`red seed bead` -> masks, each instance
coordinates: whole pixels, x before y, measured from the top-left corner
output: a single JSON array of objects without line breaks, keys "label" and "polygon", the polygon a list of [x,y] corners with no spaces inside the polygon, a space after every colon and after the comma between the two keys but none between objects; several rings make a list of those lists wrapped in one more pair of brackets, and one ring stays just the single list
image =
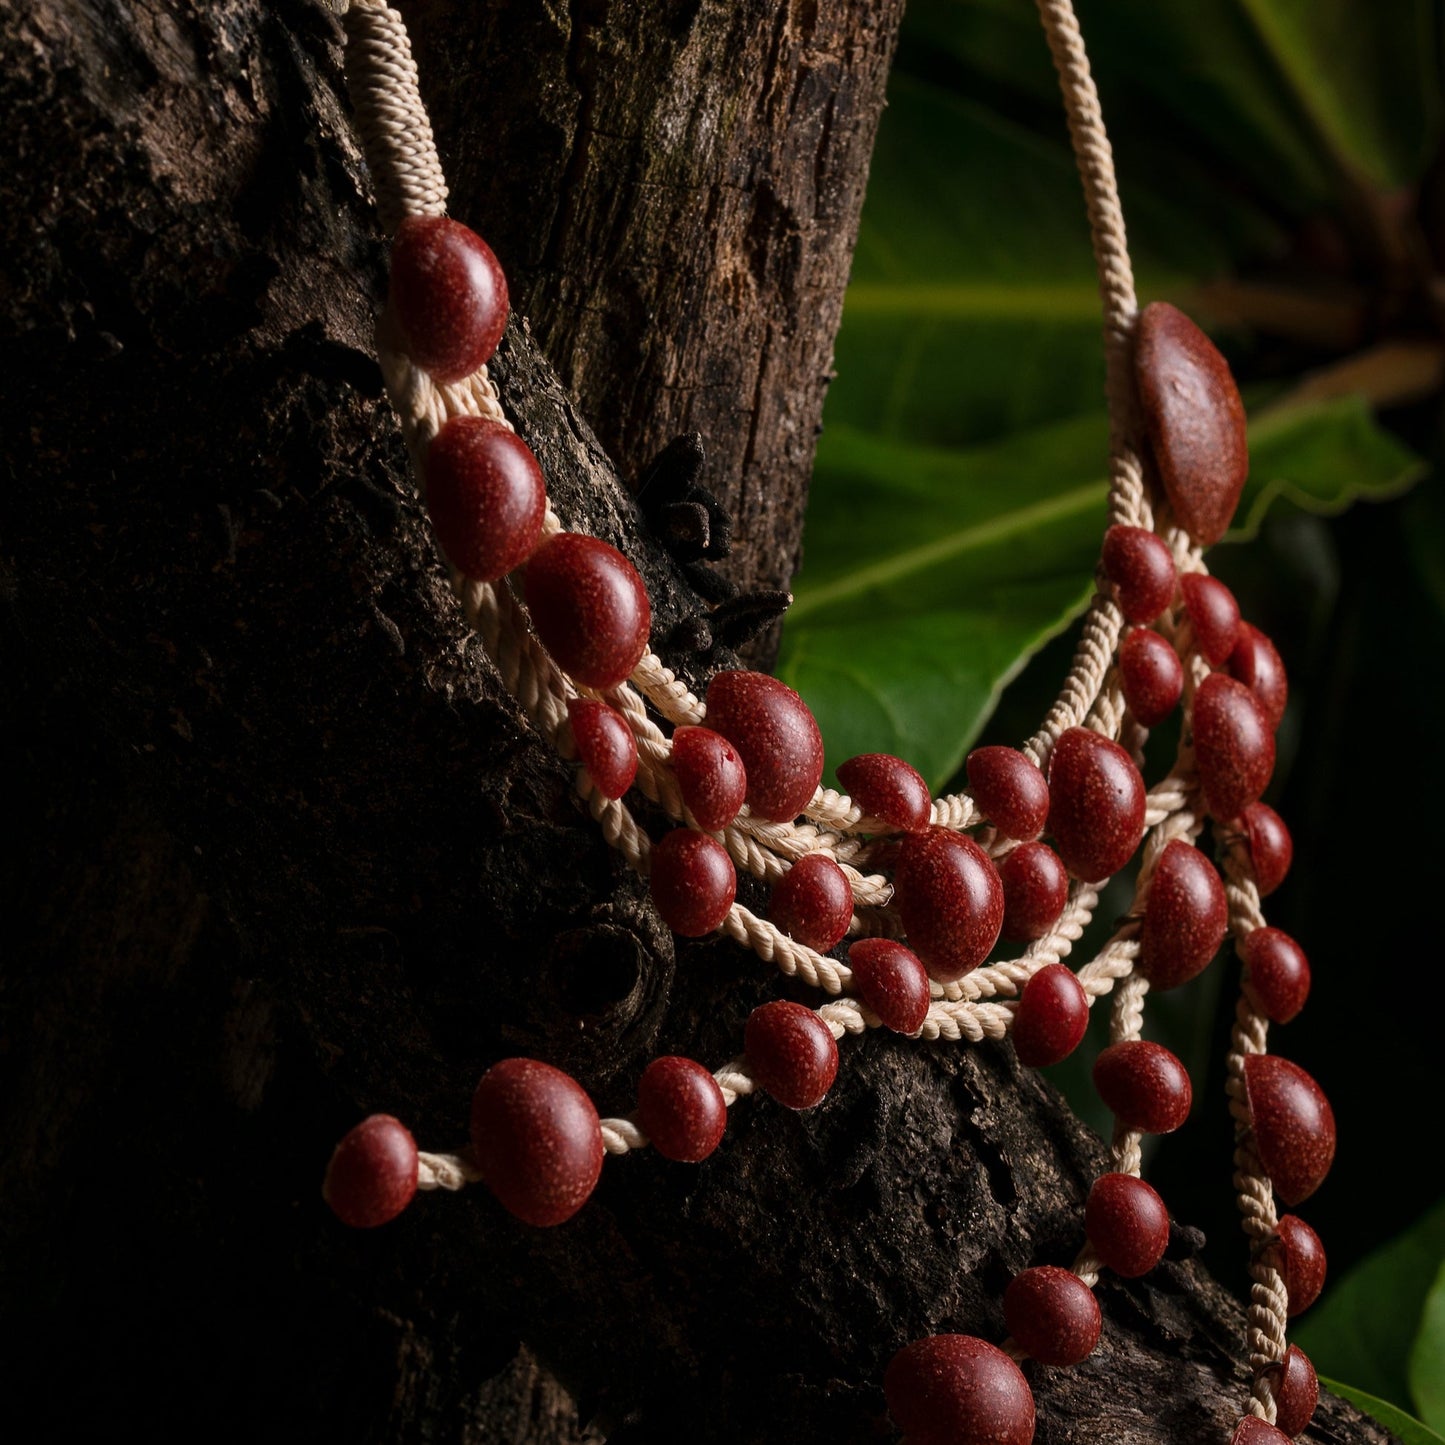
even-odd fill
[{"label": "red seed bead", "polygon": [[1138,967],[1156,990],[1172,989],[1198,976],[1214,957],[1224,939],[1228,923],[1228,909],[1224,885],[1216,869],[1200,850],[1177,838],[1166,844],[1151,881],[1140,933]]},{"label": "red seed bead", "polygon": [[1143,837],[1146,790],[1136,764],[1120,745],[1092,730],[1077,727],[1066,730],[1056,742],[1050,762],[1049,775],[1051,802],[1048,825],[1059,854],[1072,874],[1085,882],[1101,882],[1122,868],[1133,855]]},{"label": "red seed bead", "polygon": [[675,729],[672,740],[671,764],[683,799],[699,827],[707,831],[717,831],[731,823],[743,805],[747,789],[747,772],[740,754],[726,738],[711,728],[683,725]]},{"label": "red seed bead", "polygon": [[936,826],[925,833],[907,835],[900,845],[894,878],[896,902],[908,941],[933,978],[946,983],[959,979],[985,960],[1000,934],[1004,908],[1002,884],[991,860],[970,837]]},{"label": "red seed bead", "polygon": [[1062,861],[1054,851],[1042,842],[1021,843],[997,864],[1005,901],[1001,936],[1008,941],[1031,941],[1049,934],[1061,915],[1068,899],[1068,875]]},{"label": "red seed bead", "polygon": [[884,938],[865,938],[853,942],[849,947],[848,962],[853,974],[853,984],[861,1000],[878,1015],[884,1026],[907,1036],[917,1033],[926,1018],[930,1001],[929,980],[923,964],[913,952],[902,944]]},{"label": "red seed bead", "polygon": [[1289,1299],[1288,1314],[1292,1318],[1302,1313],[1316,1301],[1323,1289],[1327,1272],[1327,1261],[1323,1244],[1315,1230],[1302,1219],[1294,1215],[1283,1215],[1277,1222],[1275,1235],[1266,1250],[1266,1256],[1282,1274]]},{"label": "red seed bead", "polygon": [[1254,930],[1238,945],[1238,951],[1248,970],[1243,982],[1243,989],[1255,1009],[1273,1022],[1283,1025],[1297,1016],[1307,1000],[1311,981],[1310,967],[1304,951],[1294,939],[1280,929],[1266,926]]},{"label": "red seed bead", "polygon": [[853,895],[848,880],[836,862],[821,853],[811,853],[796,861],[773,887],[768,912],[768,918],[793,939],[819,952],[827,952],[839,943],[847,931],[853,915]]},{"label": "red seed bead", "polygon": [[426,506],[439,542],[448,559],[469,579],[495,581],[528,559],[540,541],[546,506],[546,490],[540,467],[528,446],[507,427],[482,417],[458,416],[447,421],[429,445],[425,457]]},{"label": "red seed bead", "polygon": [[1237,1425],[1231,1437],[1230,1445],[1289,1445],[1290,1438],[1274,1426],[1267,1423],[1261,1418],[1250,1415],[1242,1418]]},{"label": "red seed bead", "polygon": [[1274,771],[1275,739],[1261,707],[1248,687],[1223,674],[1215,673],[1206,678],[1195,693],[1192,711],[1193,736],[1199,775],[1206,806],[1215,819],[1231,820],[1259,798]]},{"label": "red seed bead", "polygon": [[1146,529],[1115,524],[1105,532],[1101,557],[1104,573],[1114,585],[1116,600],[1126,620],[1136,624],[1152,623],[1172,603],[1177,583],[1177,574],[1170,549],[1160,537]]},{"label": "red seed bead", "polygon": [[1136,721],[1143,727],[1155,727],[1171,714],[1182,696],[1184,675],[1181,662],[1173,647],[1160,634],[1146,628],[1136,628],[1124,641],[1119,650],[1118,660],[1122,690],[1126,702]]},{"label": "red seed bead", "polygon": [[1250,688],[1260,703],[1272,729],[1277,730],[1285,712],[1288,695],[1288,680],[1283,661],[1273,643],[1265,634],[1248,622],[1241,622],[1237,641],[1227,662],[1229,674]]},{"label": "red seed bead", "polygon": [[734,743],[746,765],[748,784],[747,800],[754,814],[768,821],[783,822],[794,819],[812,798],[822,776],[824,753],[821,735],[811,712],[797,693],[766,673],[727,670],[714,677],[706,693],[707,723]]},{"label": "red seed bead", "polygon": [[1155,1189],[1139,1177],[1121,1173],[1106,1173],[1094,1181],[1085,1209],[1085,1226],[1088,1239],[1102,1263],[1124,1278],[1136,1278],[1150,1272],[1161,1259],[1168,1245],[1170,1228],[1167,1208]]},{"label": "red seed bead", "polygon": [[892,755],[876,753],[854,757],[837,767],[838,780],[867,817],[875,818],[900,831],[922,831],[930,825],[932,810],[932,797],[926,781],[911,765]]},{"label": "red seed bead", "polygon": [[1296,1206],[1314,1193],[1330,1169],[1336,1148],[1336,1125],[1327,1097],[1309,1074],[1293,1062],[1276,1055],[1250,1054],[1244,1059],[1244,1077],[1257,1151],[1278,1197],[1287,1205]]},{"label": "red seed bead", "polygon": [[467,227],[449,218],[409,216],[398,224],[391,254],[390,301],[410,358],[437,381],[449,384],[471,374],[492,356],[502,336],[508,316],[508,288],[501,267],[488,245]]},{"label": "red seed bead", "polygon": [[1193,626],[1196,645],[1200,653],[1211,666],[1219,666],[1229,658],[1235,647],[1241,623],[1239,605],[1230,589],[1214,577],[1202,574],[1186,574],[1181,580],[1181,589],[1187,611]]},{"label": "red seed bead", "polygon": [[399,1215],[416,1195],[418,1183],[418,1151],[412,1135],[402,1123],[391,1115],[375,1114],[353,1127],[339,1142],[328,1165],[322,1188],[322,1196],[342,1222],[357,1229],[381,1226]]},{"label": "red seed bead", "polygon": [[1275,891],[1288,873],[1293,857],[1292,837],[1286,825],[1275,810],[1263,803],[1256,802],[1246,807],[1240,815],[1240,822],[1247,840],[1255,882],[1261,897],[1267,896]]},{"label": "red seed bead", "polygon": [[1277,1409],[1276,1428],[1291,1439],[1300,1435],[1308,1425],[1318,1404],[1319,1388],[1316,1372],[1307,1355],[1295,1345],[1289,1345],[1283,1362],[1267,1367],[1264,1372],[1272,1381]]},{"label": "red seed bead", "polygon": [[1031,1391],[1019,1366],[997,1347],[975,1337],[945,1333],[914,1341],[895,1355],[884,1372],[884,1390],[890,1414],[913,1445],[1031,1445],[1035,1427],[1035,1407]]},{"label": "red seed bead", "polygon": [[1048,818],[1050,797],[1048,783],[1038,768],[1022,753],[1009,747],[991,746],[974,750],[966,759],[966,774],[976,803],[985,816],[1006,836],[1021,840],[1035,839],[1042,831]]},{"label": "red seed bead", "polygon": [[1135,354],[1138,390],[1146,427],[1161,480],[1178,521],[1200,546],[1211,546],[1225,534],[1238,503],[1248,472],[1245,412],[1235,383],[1224,359],[1198,326],[1169,303],[1153,302],[1143,309]]},{"label": "red seed bead", "polygon": [[536,1059],[514,1057],[497,1062],[480,1080],[471,1105],[471,1143],[485,1183],[503,1206],[523,1221],[540,1227],[560,1224],[573,1216],[588,1199],[600,1175],[604,1152],[597,1111],[582,1087],[566,1073]]},{"label": "red seed bead", "polygon": [[706,834],[680,827],[669,832],[652,848],[649,890],[659,913],[672,932],[685,937],[701,937],[721,927],[736,896],[736,875],[734,866],[724,847]]},{"label": "red seed bead", "polygon": [[602,689],[617,686],[628,678],[646,650],[651,623],[650,603],[639,573],[622,553],[601,539],[578,533],[559,533],[542,544],[529,561],[525,574],[526,600],[536,632],[561,669],[586,686]]},{"label": "red seed bead", "polygon": [[621,713],[599,700],[575,697],[567,703],[569,719],[579,758],[600,791],[608,798],[618,799],[633,785],[637,771],[638,757],[635,737]]},{"label": "red seed bead", "polygon": [[772,1001],[753,1010],[745,1024],[744,1051],[756,1083],[781,1104],[796,1110],[808,1109],[821,1101],[835,1080],[838,1064],[838,1048],[829,1027],[814,1010],[790,1001]]},{"label": "red seed bead", "polygon": [[1171,1133],[1186,1121],[1192,1102],[1192,1089],[1187,1071],[1175,1054],[1158,1044],[1141,1040],[1131,1040],[1112,1045],[1101,1052],[1093,1067],[1093,1081],[1102,1099],[1126,1128],[1152,1134]]},{"label": "red seed bead", "polygon": [[1026,983],[1014,1014],[1012,1037],[1018,1061],[1029,1067],[1042,1067],[1059,1062],[1073,1052],[1086,1034],[1089,1012],[1087,998],[1074,973],[1062,964],[1052,964],[1040,969]]},{"label": "red seed bead", "polygon": [[1072,1271],[1055,1266],[1039,1266],[1022,1271],[1011,1280],[1004,1293],[1003,1308],[1006,1326],[1020,1347],[1042,1364],[1062,1366],[1075,1365],[1092,1353],[1098,1342],[1102,1324],[1100,1308],[1091,1289]]},{"label": "red seed bead", "polygon": [[719,1145],[726,1129],[727,1107],[722,1091],[711,1073],[699,1063],[680,1056],[665,1056],[654,1059],[642,1073],[638,1088],[638,1123],[662,1156],[670,1160],[694,1164],[708,1157]]}]

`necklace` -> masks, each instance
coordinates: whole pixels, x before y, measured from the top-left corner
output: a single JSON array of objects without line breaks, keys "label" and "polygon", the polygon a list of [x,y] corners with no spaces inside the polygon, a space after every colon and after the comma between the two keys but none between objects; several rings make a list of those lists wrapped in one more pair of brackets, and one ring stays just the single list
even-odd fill
[{"label": "necklace", "polygon": [[[580,766],[577,789],[613,846],[648,882],[660,916],[682,937],[722,931],[832,1000],[815,1009],[779,1000],[753,1011],[741,1055],[712,1074],[689,1059],[660,1058],[642,1075],[636,1114],[602,1121],[578,1084],[538,1059],[505,1059],[484,1076],[473,1104],[472,1155],[419,1154],[400,1122],[375,1115],[342,1140],[328,1174],[327,1197],[348,1223],[384,1223],[421,1188],[457,1188],[481,1177],[511,1212],[539,1227],[563,1223],[586,1203],[606,1155],[652,1145],[671,1158],[697,1162],[717,1148],[731,1103],[759,1088],[790,1108],[812,1108],[834,1082],[840,1039],[879,1026],[926,1039],[1012,1038],[1022,1063],[1053,1063],[1079,1044],[1091,1002],[1112,993],[1111,1043],[1095,1064],[1095,1083],[1116,1116],[1113,1171],[1097,1180],[1085,1215],[1086,1244],[1070,1270],[1038,1265],[1014,1277],[1003,1298],[1011,1338],[1002,1349],[970,1335],[926,1335],[896,1355],[883,1382],[895,1420],[917,1440],[1031,1440],[1034,1402],[1016,1359],[1074,1365],[1093,1351],[1101,1324],[1092,1288],[1105,1266],[1128,1278],[1152,1269],[1167,1241],[1168,1212],[1139,1176],[1141,1136],[1177,1129],[1190,1109],[1190,1079],[1172,1053],[1141,1038],[1145,996],[1195,977],[1231,931],[1247,970],[1229,1064],[1239,1202],[1252,1248],[1249,1352],[1254,1388],[1233,1445],[1297,1435],[1314,1409],[1313,1370],[1284,1339],[1284,1321],[1319,1292],[1324,1257],[1309,1227],[1274,1208],[1304,1201],[1325,1175],[1334,1151],[1333,1119],[1318,1086],[1293,1064],[1266,1052],[1267,1024],[1295,1016],[1309,986],[1300,948],[1265,922],[1259,904],[1288,868],[1288,831],[1258,799],[1269,779],[1286,682],[1278,655],[1202,565],[1202,551],[1224,532],[1244,479],[1243,412],[1225,364],[1201,332],[1169,306],[1137,310],[1110,152],[1068,0],[1041,0],[1086,192],[1104,305],[1112,436],[1110,518],[1101,556],[1101,586],[1060,699],[1023,750],[981,748],[968,758],[969,791],[936,800],[902,760],[867,754],[838,769],[849,795],[821,788],[822,741],[802,699],[763,673],[720,672],[701,701],[649,650],[649,597],[629,561],[604,541],[566,530],[548,505],[542,472],[504,414],[485,367],[507,322],[506,281],[485,242],[444,215],[446,192],[400,17],[377,3],[350,6],[348,79],[384,222],[395,233],[390,304],[377,333],[382,365],[462,610],[538,729]],[[1076,973],[1062,965],[1098,903],[1098,888],[1143,848],[1133,906],[1114,938]],[[1147,790],[1137,765],[1146,731],[1183,705],[1185,741],[1167,778]],[[738,866],[773,885],[766,919],[735,902]],[[679,825],[653,842],[625,801],[633,788]],[[1228,883],[1194,844],[1211,818]],[[1000,934],[1028,945],[1017,959],[988,964]],[[525,604],[506,578],[524,565]],[[830,956],[851,935],[845,962]]]}]

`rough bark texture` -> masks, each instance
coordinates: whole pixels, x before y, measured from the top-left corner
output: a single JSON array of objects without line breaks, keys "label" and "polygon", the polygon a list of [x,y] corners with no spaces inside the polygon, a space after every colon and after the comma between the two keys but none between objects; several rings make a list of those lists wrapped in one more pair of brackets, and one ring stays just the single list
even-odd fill
[{"label": "rough bark texture", "polygon": [[[0,1223],[10,1372],[78,1432],[137,1420],[157,1439],[858,1441],[889,1438],[878,1380],[900,1343],[944,1327],[1002,1335],[998,1298],[1013,1270],[1072,1257],[1082,1195],[1103,1151],[1006,1047],[922,1048],[877,1035],[848,1046],[838,1088],[804,1116],[756,1100],[736,1109],[723,1150],[700,1170],[642,1155],[609,1165],[595,1199],[568,1227],[538,1232],[515,1224],[482,1189],[425,1198],[385,1231],[345,1232],[317,1197],[329,1147],[364,1112],[396,1112],[430,1148],[461,1144],[475,1078],[503,1054],[540,1054],[577,1074],[606,1112],[625,1111],[642,1064],[661,1051],[730,1058],[749,1007],[781,991],[766,967],[728,945],[675,943],[572,800],[570,770],[539,744],[459,621],[413,498],[369,343],[383,260],[341,101],[336,22],[318,4],[47,0],[3,15],[4,335],[14,369],[3,398],[6,814],[9,825]],[[786,576],[896,6],[635,4],[414,8],[426,66],[440,74],[507,29],[510,118],[438,107],[460,195],[480,197],[565,374],[599,409],[574,406],[521,322],[512,325],[496,372],[564,517],[623,544],[645,572],[663,640],[699,605],[638,518],[582,416],[599,416],[629,475],[670,430],[701,426],[745,527],[740,577]],[[1034,1371],[1040,1441],[1221,1442],[1243,1398],[1238,1309],[1188,1262],[1169,1262],[1142,1284],[1104,1283],[1105,1345],[1078,1371]],[[1384,1438],[1332,1403],[1309,1438],[1343,1443]],[[700,680],[726,656],[673,658]]]}]

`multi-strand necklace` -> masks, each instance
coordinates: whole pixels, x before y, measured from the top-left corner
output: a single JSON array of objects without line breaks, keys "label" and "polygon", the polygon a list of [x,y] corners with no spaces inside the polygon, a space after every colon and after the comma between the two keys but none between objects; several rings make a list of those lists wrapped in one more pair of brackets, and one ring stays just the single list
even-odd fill
[{"label": "multi-strand necklace", "polygon": [[[531,722],[576,768],[576,789],[612,846],[643,876],[662,921],[684,938],[722,932],[828,998],[816,1007],[775,999],[747,1017],[741,1054],[715,1070],[677,1055],[655,1059],[640,1076],[634,1113],[603,1120],[578,1082],[541,1059],[505,1058],[486,1071],[473,1098],[470,1150],[423,1154],[401,1121],[375,1114],[343,1138],[328,1168],[325,1195],[346,1223],[372,1227],[397,1216],[419,1190],[483,1182],[518,1218],[538,1227],[561,1225],[586,1204],[606,1158],[650,1146],[670,1159],[699,1164],[720,1145],[731,1105],[759,1089],[793,1110],[818,1106],[837,1076],[840,1040],[876,1027],[932,1042],[1009,1038],[1024,1065],[1057,1063],[1081,1044],[1092,1004],[1111,996],[1110,1042],[1094,1062],[1093,1081],[1115,1117],[1111,1169],[1092,1184],[1074,1265],[1024,1268],[1004,1290],[1005,1342],[941,1333],[904,1345],[883,1379],[891,1414],[915,1445],[1024,1445],[1034,1437],[1035,1404],[1019,1360],[1076,1365],[1095,1349],[1103,1324],[1093,1289],[1104,1269],[1135,1279],[1158,1264],[1170,1236],[1166,1204],[1140,1176],[1142,1138],[1180,1128],[1191,1108],[1191,1079],[1174,1053],[1141,1037],[1146,997],[1196,978],[1231,935],[1244,970],[1228,1065],[1238,1199],[1250,1249],[1249,1357],[1253,1387],[1231,1445],[1266,1445],[1301,1433],[1317,1402],[1315,1372],[1284,1330],[1323,1286],[1324,1249],[1306,1222],[1276,1210],[1306,1201],[1332,1163],[1335,1125],[1325,1096],[1301,1068],[1266,1050],[1267,1026],[1294,1018],[1309,993],[1309,965],[1295,940],[1267,925],[1260,904],[1289,870],[1290,833],[1263,801],[1288,685],[1280,656],[1201,561],[1228,526],[1247,472],[1244,411],[1226,364],[1199,328],[1169,305],[1137,307],[1111,155],[1069,0],[1039,0],[1084,186],[1100,279],[1111,417],[1110,498],[1096,593],[1061,697],[1023,748],[981,747],[966,759],[967,790],[937,799],[906,760],[869,753],[837,768],[845,793],[822,787],[823,739],[802,697],[762,672],[720,671],[699,700],[651,651],[648,592],[631,561],[608,542],[567,528],[550,507],[540,465],[505,414],[486,369],[508,322],[507,281],[486,242],[444,213],[447,194],[400,15],[374,0],[353,0],[346,12],[348,81],[384,225],[393,232],[389,302],[378,328],[378,352],[456,597]],[[1139,856],[1133,903],[1113,937],[1077,970],[1064,963],[1094,914],[1102,885]],[[1182,710],[1182,744],[1166,777],[1149,787],[1140,771],[1147,732]],[[765,917],[736,901],[739,868],[771,888]],[[1222,870],[1196,845],[1209,826]],[[638,814],[672,824],[655,839]]]}]

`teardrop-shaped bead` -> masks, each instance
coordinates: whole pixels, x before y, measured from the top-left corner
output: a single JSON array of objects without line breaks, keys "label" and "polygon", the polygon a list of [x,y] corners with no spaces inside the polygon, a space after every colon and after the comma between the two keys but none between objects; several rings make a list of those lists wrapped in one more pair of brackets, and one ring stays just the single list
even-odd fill
[{"label": "teardrop-shaped bead", "polygon": [[900,843],[895,874],[895,899],[910,946],[934,978],[944,983],[956,980],[984,962],[997,939],[1003,922],[1004,898],[1001,881],[993,862],[970,837],[936,826],[925,833],[907,835]]},{"label": "teardrop-shaped bead", "polygon": [[1167,496],[1179,522],[1200,546],[1210,547],[1224,535],[1235,512],[1249,470],[1245,411],[1229,367],[1208,337],[1193,321],[1167,302],[1153,302],[1141,314],[1136,352],[1136,374],[1140,401],[1155,460]]},{"label": "teardrop-shaped bead", "polygon": [[1155,989],[1172,989],[1197,976],[1210,963],[1224,938],[1229,918],[1224,885],[1216,869],[1200,850],[1177,838],[1166,846],[1151,880],[1140,936],[1139,967]]},{"label": "teardrop-shaped bead", "polygon": [[920,773],[904,760],[892,755],[879,753],[859,755],[838,766],[837,773],[839,781],[866,817],[875,818],[900,831],[914,832],[926,829],[930,823],[932,812],[932,798],[927,783]]},{"label": "teardrop-shaped bead", "polygon": [[1050,796],[1047,781],[1036,765],[1018,750],[1003,745],[978,748],[968,755],[965,766],[970,789],[980,810],[1006,836],[1020,840],[1033,840],[1042,832],[1048,817]]},{"label": "teardrop-shaped bead", "polygon": [[1257,1151],[1277,1195],[1289,1206],[1297,1205],[1314,1193],[1329,1171],[1336,1149],[1336,1124],[1329,1102],[1313,1078],[1295,1063],[1274,1054],[1249,1054],[1244,1060],[1244,1074]]},{"label": "teardrop-shaped bead", "polygon": [[1311,981],[1310,967],[1304,951],[1296,941],[1282,930],[1267,926],[1256,929],[1238,944],[1238,952],[1248,971],[1242,987],[1254,1007],[1271,1021],[1280,1024],[1288,1023],[1301,1012],[1308,997]]},{"label": "teardrop-shaped bead", "polygon": [[575,697],[568,700],[567,708],[574,741],[580,760],[603,795],[612,799],[620,798],[632,785],[636,777],[638,758],[635,736],[620,713],[600,700]]},{"label": "teardrop-shaped bead", "polygon": [[1222,822],[1237,817],[1245,807],[1258,800],[1270,780],[1275,764],[1275,740],[1263,711],[1250,689],[1225,674],[1215,673],[1206,678],[1195,693],[1192,711],[1193,738],[1199,775],[1208,811]]},{"label": "teardrop-shaped bead", "polygon": [[1115,742],[1090,729],[1079,727],[1067,729],[1057,740],[1049,765],[1050,809],[1048,823],[1057,850],[1069,871],[1084,882],[1099,882],[1113,875],[1131,859],[1143,836],[1146,790],[1135,761]]}]

